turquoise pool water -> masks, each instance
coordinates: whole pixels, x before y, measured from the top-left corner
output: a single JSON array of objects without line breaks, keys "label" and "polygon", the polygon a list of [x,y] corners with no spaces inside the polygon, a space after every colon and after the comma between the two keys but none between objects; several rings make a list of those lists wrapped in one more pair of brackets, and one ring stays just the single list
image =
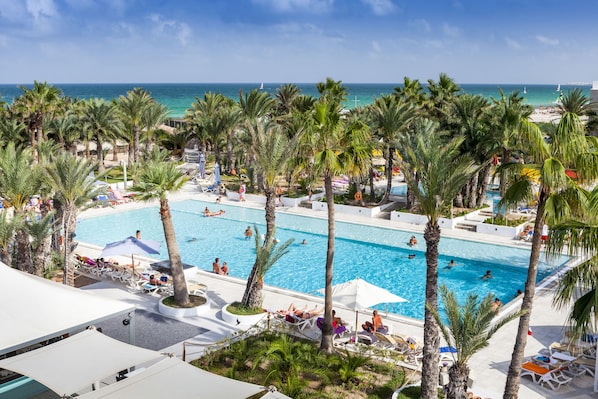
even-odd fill
[{"label": "turquoise pool water", "polygon": [[[425,276],[425,242],[421,234],[415,234],[419,244],[412,248],[407,245],[411,232],[340,222],[336,222],[334,284],[360,277],[407,299],[408,303],[382,305],[378,308],[418,319],[423,319]],[[265,232],[264,211],[190,200],[171,203],[174,224],[183,261],[210,271],[215,256],[228,263],[231,275],[246,279],[253,264],[255,249],[253,240],[246,241],[243,234],[247,226],[256,224],[261,232]],[[439,283],[446,285],[464,299],[472,290],[482,296],[490,292],[506,303],[518,289],[524,289],[530,250],[447,238],[442,238],[439,247]],[[288,253],[270,271],[265,278],[267,284],[312,294],[324,286],[325,262],[327,243],[327,221],[323,219],[277,213],[277,236],[282,242],[291,238],[295,240]],[[137,229],[141,229],[143,238],[163,241],[161,254],[153,257],[167,260],[167,252],[157,206],[93,218],[78,220],[77,240],[101,246],[134,234]],[[552,262],[541,262],[538,279],[541,279],[568,260],[564,257]],[[205,218],[200,214],[206,206],[227,211],[223,216]],[[479,278],[489,269],[496,278],[486,282]],[[450,270],[442,269],[453,258],[458,265]],[[413,260],[407,257],[412,253],[417,254]],[[307,240],[307,245],[300,244],[303,239]]]}]

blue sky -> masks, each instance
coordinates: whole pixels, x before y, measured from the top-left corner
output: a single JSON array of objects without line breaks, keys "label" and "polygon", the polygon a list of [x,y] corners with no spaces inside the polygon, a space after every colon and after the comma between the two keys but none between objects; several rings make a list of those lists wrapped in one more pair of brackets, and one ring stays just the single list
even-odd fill
[{"label": "blue sky", "polygon": [[61,83],[131,82],[140,83],[167,82],[317,82],[329,77],[348,83],[363,82],[399,83],[406,76],[424,81],[445,72],[459,83],[561,83],[598,81],[598,0],[193,0],[0,0],[0,83],[30,83],[34,80]]}]

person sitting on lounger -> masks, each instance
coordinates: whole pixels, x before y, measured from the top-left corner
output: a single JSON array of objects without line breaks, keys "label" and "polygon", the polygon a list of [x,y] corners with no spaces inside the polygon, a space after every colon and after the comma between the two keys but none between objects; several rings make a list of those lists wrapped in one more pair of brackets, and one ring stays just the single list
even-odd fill
[{"label": "person sitting on lounger", "polygon": [[323,309],[318,309],[317,305],[312,309],[307,310],[307,305],[300,309],[295,307],[295,306],[292,302],[287,311],[285,318],[288,321],[292,323],[296,322],[301,319],[305,320],[319,315],[323,313]]},{"label": "person sitting on lounger", "polygon": [[158,286],[163,284],[161,280],[156,278],[154,274],[151,274],[149,277],[149,284],[152,285]]},{"label": "person sitting on lounger", "polygon": [[379,332],[384,333],[388,332],[388,327],[384,326],[382,320],[377,311],[378,310],[373,310],[372,322],[368,321],[367,321],[363,324],[362,325],[363,330],[366,331],[373,333],[374,332]]}]

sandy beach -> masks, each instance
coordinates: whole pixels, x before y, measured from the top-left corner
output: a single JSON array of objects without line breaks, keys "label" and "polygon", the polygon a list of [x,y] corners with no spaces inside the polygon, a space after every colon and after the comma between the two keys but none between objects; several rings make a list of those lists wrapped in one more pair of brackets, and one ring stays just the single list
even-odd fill
[{"label": "sandy beach", "polygon": [[558,123],[560,119],[560,114],[556,107],[540,107],[535,109],[529,119],[533,122],[538,123],[542,122],[545,123]]}]

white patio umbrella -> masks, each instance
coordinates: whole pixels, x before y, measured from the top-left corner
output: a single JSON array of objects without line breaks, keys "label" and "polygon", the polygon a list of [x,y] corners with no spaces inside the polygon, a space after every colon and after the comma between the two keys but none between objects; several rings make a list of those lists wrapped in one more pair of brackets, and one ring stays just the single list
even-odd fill
[{"label": "white patio umbrella", "polygon": [[[356,322],[356,326],[355,330],[357,335],[358,321],[358,311],[362,310],[381,303],[388,303],[407,302],[407,300],[401,297],[396,295],[385,289],[367,282],[359,278],[346,282],[332,286],[332,301],[343,305],[355,311]],[[325,289],[320,289],[319,292],[324,294]]]},{"label": "white patio umbrella", "polygon": [[102,257],[125,255],[131,255],[131,263],[133,274],[134,272],[134,254],[159,254],[161,244],[159,241],[139,239],[130,236],[123,240],[106,244],[100,255]]},{"label": "white patio umbrella", "polygon": [[216,162],[214,168],[214,170],[215,182],[218,187],[221,183],[220,166],[218,162]]}]

